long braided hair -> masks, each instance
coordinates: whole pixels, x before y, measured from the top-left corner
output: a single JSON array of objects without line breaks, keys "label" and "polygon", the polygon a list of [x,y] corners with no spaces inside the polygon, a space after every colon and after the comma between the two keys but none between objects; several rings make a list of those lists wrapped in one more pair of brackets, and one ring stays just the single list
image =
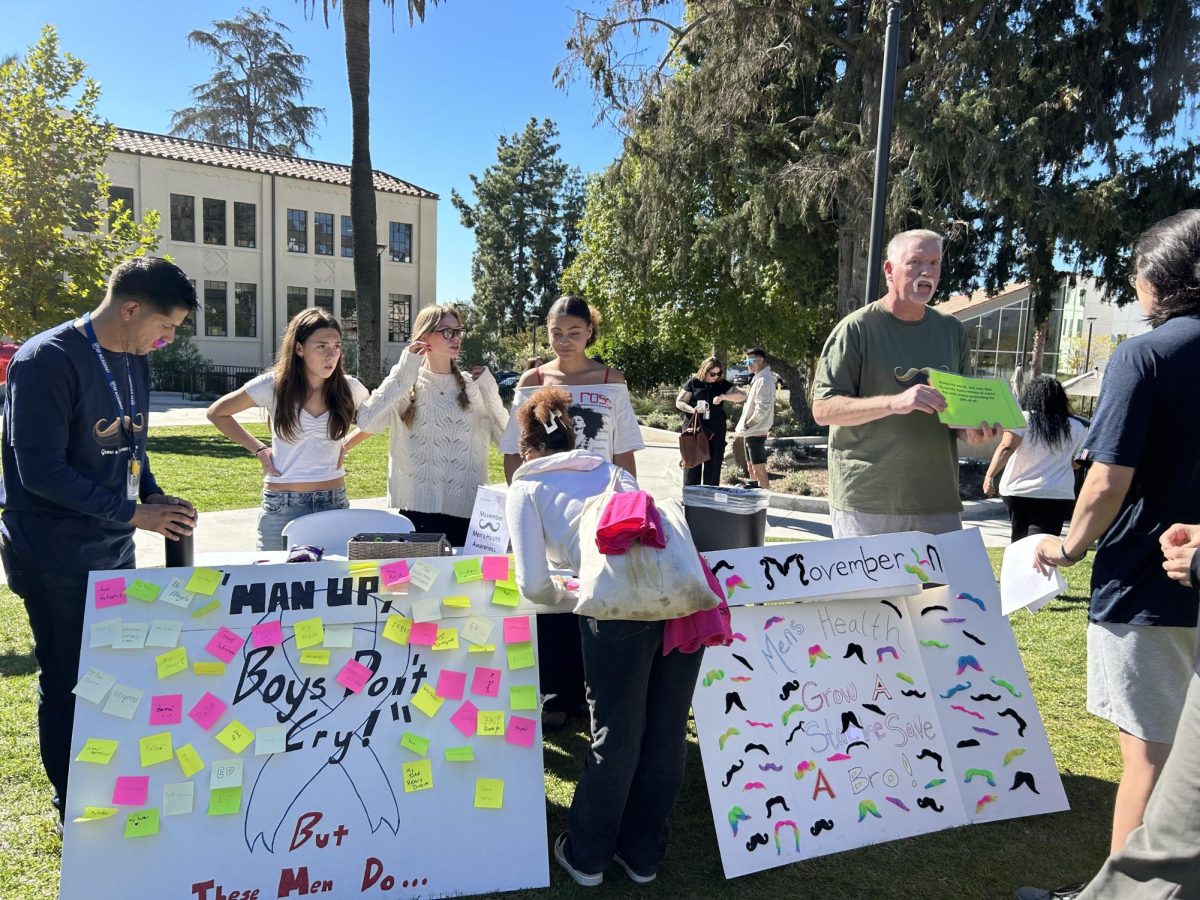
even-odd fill
[{"label": "long braided hair", "polygon": [[[463,324],[460,311],[452,307],[441,305],[430,305],[420,310],[413,325],[412,340],[419,340],[437,329],[445,316],[453,317],[461,328]],[[467,392],[467,381],[459,370],[455,362],[451,360],[450,366],[451,372],[455,377],[460,389],[457,400],[462,411],[470,408],[470,402]],[[411,429],[415,413],[418,396],[415,383],[409,394],[409,404],[401,416],[401,421]]]}]

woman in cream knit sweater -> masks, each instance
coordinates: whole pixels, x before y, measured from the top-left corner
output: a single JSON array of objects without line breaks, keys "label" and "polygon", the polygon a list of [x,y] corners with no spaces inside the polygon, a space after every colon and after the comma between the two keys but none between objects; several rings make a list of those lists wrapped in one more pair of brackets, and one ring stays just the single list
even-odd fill
[{"label": "woman in cream knit sweater", "polygon": [[450,307],[433,305],[419,311],[413,329],[414,338],[378,389],[358,409],[358,424],[362,430],[374,433],[390,427],[388,505],[412,520],[417,532],[444,532],[455,547],[464,545],[477,488],[487,482],[487,450],[490,443],[498,443],[509,421],[494,378],[486,368],[477,368],[465,377],[456,366],[464,331],[457,312]]}]

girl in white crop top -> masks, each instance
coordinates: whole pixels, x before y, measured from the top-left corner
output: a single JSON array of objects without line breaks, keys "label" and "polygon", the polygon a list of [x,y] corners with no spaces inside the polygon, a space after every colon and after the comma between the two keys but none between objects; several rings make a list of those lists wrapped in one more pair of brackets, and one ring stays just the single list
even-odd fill
[{"label": "girl in white crop top", "polygon": [[[208,408],[207,417],[224,435],[256,456],[264,472],[264,491],[258,523],[257,550],[287,549],[282,531],[287,523],[301,516],[329,509],[348,508],[343,463],[348,451],[370,435],[351,426],[356,410],[368,396],[368,389],[342,369],[341,326],[333,315],[321,308],[308,308],[295,316],[286,329],[275,366],[224,397]],[[234,419],[234,414],[256,406],[269,410],[272,445],[263,444]]]}]

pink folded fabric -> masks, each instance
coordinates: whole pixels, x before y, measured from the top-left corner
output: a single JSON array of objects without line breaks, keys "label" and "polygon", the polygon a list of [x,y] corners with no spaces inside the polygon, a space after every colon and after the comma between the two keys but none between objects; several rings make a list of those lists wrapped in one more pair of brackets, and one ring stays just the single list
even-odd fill
[{"label": "pink folded fabric", "polygon": [[719,582],[709,568],[704,558],[699,556],[709,585],[720,600],[716,608],[702,611],[676,619],[667,620],[664,625],[663,652],[664,656],[677,649],[684,653],[693,653],[707,646],[728,646],[732,641],[731,615]]},{"label": "pink folded fabric", "polygon": [[666,545],[664,540],[661,519],[651,496],[644,491],[626,491],[613,494],[602,514],[597,527],[596,540],[597,548],[605,555],[622,555],[636,541],[653,548],[664,549]]}]

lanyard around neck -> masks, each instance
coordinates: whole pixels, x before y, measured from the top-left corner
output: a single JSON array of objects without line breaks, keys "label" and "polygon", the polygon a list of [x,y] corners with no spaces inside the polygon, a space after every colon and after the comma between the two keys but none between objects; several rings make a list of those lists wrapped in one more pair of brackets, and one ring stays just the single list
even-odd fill
[{"label": "lanyard around neck", "polygon": [[128,355],[125,355],[125,364],[129,389],[129,428],[127,433],[125,426],[125,406],[114,376],[100,345],[93,326],[90,311],[83,316],[85,333],[94,351],[109,384],[115,403],[121,430],[129,439],[133,454],[137,456],[136,436],[134,432],[134,419],[137,414],[137,410]]}]

